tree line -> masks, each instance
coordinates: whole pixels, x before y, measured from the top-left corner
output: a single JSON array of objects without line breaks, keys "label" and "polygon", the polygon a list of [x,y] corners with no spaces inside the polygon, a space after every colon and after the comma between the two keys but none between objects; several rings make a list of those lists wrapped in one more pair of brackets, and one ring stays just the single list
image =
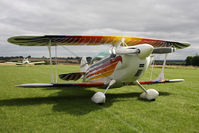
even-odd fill
[{"label": "tree line", "polygon": [[188,56],[185,61],[186,61],[186,65],[189,66],[187,65],[199,66],[199,55],[195,55],[197,56]]}]

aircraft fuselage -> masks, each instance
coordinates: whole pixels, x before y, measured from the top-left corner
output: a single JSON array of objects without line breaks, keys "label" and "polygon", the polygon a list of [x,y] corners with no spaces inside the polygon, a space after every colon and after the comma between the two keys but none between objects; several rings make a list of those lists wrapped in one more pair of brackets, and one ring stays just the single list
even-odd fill
[{"label": "aircraft fuselage", "polygon": [[[141,57],[137,54],[132,54],[116,55],[118,56],[111,55],[103,59],[92,65],[87,69],[86,74],[84,78],[84,81],[89,82],[103,82],[108,83],[112,80],[116,80],[117,83],[126,83],[133,82],[140,78],[144,73],[150,64],[151,60],[151,59],[150,55],[152,50],[150,49],[148,52],[148,54]],[[146,53],[146,49],[144,52]]]}]

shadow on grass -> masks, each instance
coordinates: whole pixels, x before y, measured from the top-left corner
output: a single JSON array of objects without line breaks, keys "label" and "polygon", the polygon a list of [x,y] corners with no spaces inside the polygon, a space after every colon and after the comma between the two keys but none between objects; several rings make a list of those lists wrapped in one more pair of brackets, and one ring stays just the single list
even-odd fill
[{"label": "shadow on grass", "polygon": [[[66,89],[62,89],[57,93],[52,94],[48,97],[43,97],[23,98],[18,98],[12,99],[0,100],[0,106],[24,106],[33,105],[48,104],[52,104],[54,105],[52,109],[56,112],[65,112],[74,115],[83,115],[93,111],[109,107],[115,102],[117,102],[125,100],[126,102],[127,98],[130,98],[139,97],[140,93],[135,92],[129,93],[105,94],[107,99],[106,102],[103,106],[96,104],[93,103],[90,99],[95,92],[93,91],[80,88],[74,88]],[[170,95],[169,93],[165,92],[160,92],[160,96],[165,96]],[[50,89],[52,88],[48,88],[46,89]]]}]

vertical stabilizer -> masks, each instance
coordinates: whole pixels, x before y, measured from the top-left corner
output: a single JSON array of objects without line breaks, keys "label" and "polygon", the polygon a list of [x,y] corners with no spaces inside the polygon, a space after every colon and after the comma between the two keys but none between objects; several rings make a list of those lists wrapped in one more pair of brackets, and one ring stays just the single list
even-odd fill
[{"label": "vertical stabilizer", "polygon": [[80,72],[86,72],[86,70],[87,70],[89,66],[88,67],[88,63],[85,56],[83,56],[81,60],[80,67]]}]

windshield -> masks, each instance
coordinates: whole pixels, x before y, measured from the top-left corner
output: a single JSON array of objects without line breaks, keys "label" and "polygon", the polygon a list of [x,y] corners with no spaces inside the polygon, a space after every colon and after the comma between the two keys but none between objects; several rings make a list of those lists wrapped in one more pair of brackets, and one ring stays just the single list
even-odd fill
[{"label": "windshield", "polygon": [[111,54],[107,51],[103,51],[99,53],[94,57],[93,58],[91,62],[91,64],[94,64],[99,61],[105,57],[110,55]]}]

